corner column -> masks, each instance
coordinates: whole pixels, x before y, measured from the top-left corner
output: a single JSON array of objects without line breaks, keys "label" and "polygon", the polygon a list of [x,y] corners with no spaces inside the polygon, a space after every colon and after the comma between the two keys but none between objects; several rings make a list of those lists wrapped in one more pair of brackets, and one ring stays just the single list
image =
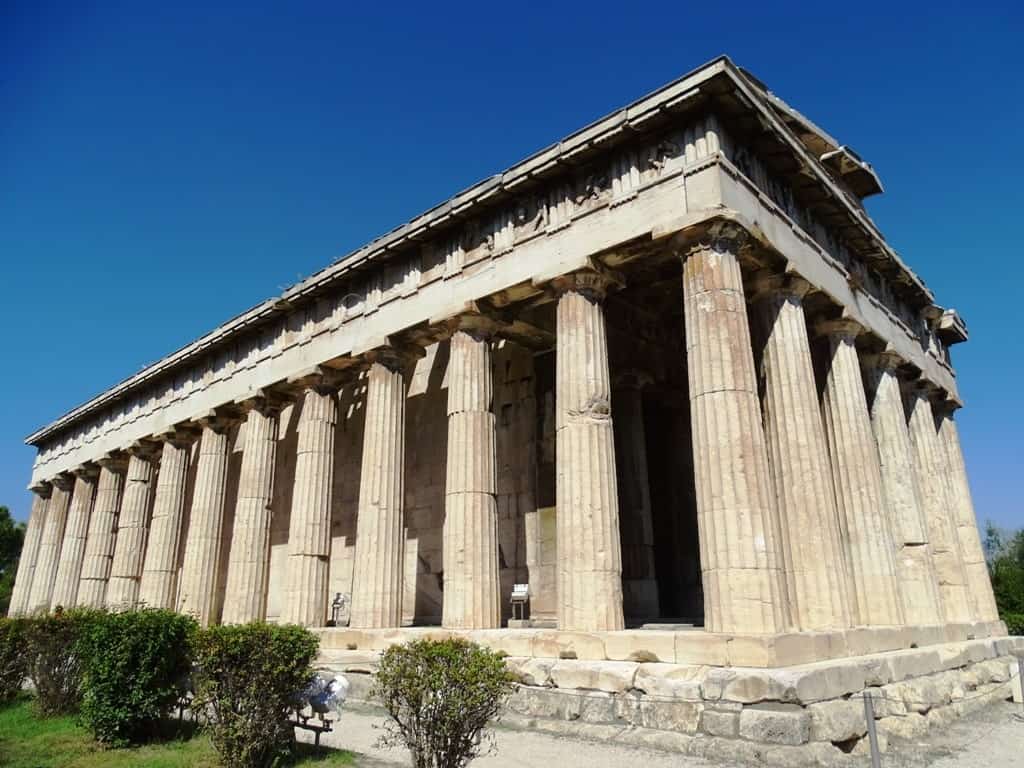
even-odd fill
[{"label": "corner column", "polygon": [[245,436],[229,562],[222,619],[223,623],[245,623],[265,620],[269,572],[273,490],[280,404],[260,397],[246,403]]},{"label": "corner column", "polygon": [[611,413],[611,383],[603,303],[610,280],[594,272],[582,272],[559,278],[552,284],[561,293],[556,310],[556,463],[557,613],[559,630],[610,631],[624,629],[621,545],[613,425]]},{"label": "corner column", "polygon": [[74,479],[68,475],[59,475],[51,481],[52,485],[51,497],[47,505],[45,524],[40,542],[27,609],[27,612],[48,611],[57,572]]},{"label": "corner column", "polygon": [[136,445],[128,449],[129,454],[117,534],[106,595],[106,605],[111,608],[132,608],[138,603],[140,586],[146,549],[150,510],[154,488],[155,466],[154,448],[150,443]]},{"label": "corner column", "polygon": [[54,583],[51,606],[74,607],[77,603],[78,590],[89,529],[89,524],[96,493],[96,481],[98,473],[95,466],[89,465],[75,470],[75,483],[60,552],[60,559]]},{"label": "corner column", "polygon": [[748,237],[742,229],[729,223],[716,225],[684,255],[682,278],[693,447],[706,628],[711,632],[764,634],[784,631],[790,625],[778,545],[780,535],[773,498],[739,257]]},{"label": "corner column", "polygon": [[47,516],[47,510],[53,487],[48,483],[37,483],[31,489],[34,495],[29,519],[14,584],[8,615],[15,616],[28,613],[31,594],[31,586],[36,568],[36,564]]},{"label": "corner column", "polygon": [[378,350],[370,354],[371,363],[367,378],[366,415],[357,521],[350,626],[358,628],[400,627],[402,614],[404,530],[404,479],[405,385],[403,370],[409,359],[393,350]]},{"label": "corner column", "polygon": [[445,516],[443,526],[443,592],[442,625],[447,628],[472,629],[499,628],[501,623],[496,490],[496,420],[492,412],[493,382],[490,342],[492,330],[483,318],[463,317],[450,341],[451,352],[448,367],[448,426],[445,502]]},{"label": "corner column", "polygon": [[878,449],[884,494],[892,523],[898,581],[907,623],[915,625],[935,625],[943,622],[942,605],[928,542],[928,531],[922,506],[920,485],[911,447],[898,373],[902,360],[890,351],[861,357],[869,397],[871,422]]},{"label": "corner column", "polygon": [[93,512],[91,517],[76,605],[97,608],[104,606],[111,565],[115,547],[118,527],[118,516],[124,484],[125,471],[127,463],[122,457],[107,457],[98,461],[100,467],[99,480]]},{"label": "corner column", "polygon": [[763,402],[769,461],[780,521],[782,562],[794,626],[802,630],[842,629],[851,626],[848,588],[836,504],[821,411],[818,401],[803,301],[811,285],[797,276],[761,276],[756,282],[755,314],[764,343],[760,369],[764,382]]}]

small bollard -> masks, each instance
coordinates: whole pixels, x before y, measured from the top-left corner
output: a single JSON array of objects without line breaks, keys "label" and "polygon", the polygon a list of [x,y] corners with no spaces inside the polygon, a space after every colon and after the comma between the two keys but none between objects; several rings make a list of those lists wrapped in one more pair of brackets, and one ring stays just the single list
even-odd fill
[{"label": "small bollard", "polygon": [[863,695],[865,716],[870,748],[872,768],[881,768],[880,754],[879,750],[872,696],[866,690]]}]

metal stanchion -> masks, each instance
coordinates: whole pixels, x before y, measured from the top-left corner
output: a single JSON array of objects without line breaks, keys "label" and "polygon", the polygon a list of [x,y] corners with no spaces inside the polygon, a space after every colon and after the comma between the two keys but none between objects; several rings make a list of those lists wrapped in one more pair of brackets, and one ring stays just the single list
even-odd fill
[{"label": "metal stanchion", "polygon": [[881,768],[880,756],[873,704],[873,699],[870,693],[866,691],[863,694],[865,716],[870,748],[872,768]]},{"label": "metal stanchion", "polygon": [[[1024,656],[1017,656],[1018,668],[1018,686],[1021,692],[1021,704],[1022,712],[1018,715],[1018,719],[1024,720]],[[1012,680],[1011,682],[1011,693],[1012,691]]]}]

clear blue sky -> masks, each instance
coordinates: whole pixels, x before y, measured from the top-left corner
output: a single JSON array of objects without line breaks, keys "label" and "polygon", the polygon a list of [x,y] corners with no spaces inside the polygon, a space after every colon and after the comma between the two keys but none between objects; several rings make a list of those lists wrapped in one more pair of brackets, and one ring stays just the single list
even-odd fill
[{"label": "clear blue sky", "polygon": [[935,292],[941,304],[957,307],[968,322],[972,341],[953,350],[966,407],[959,415],[979,518],[1023,526],[1024,426],[1021,296],[1022,152],[1024,15],[1013,4],[839,4],[721,3],[610,4],[518,3],[429,4],[430,11],[393,3],[64,3],[8,1],[0,12],[0,339],[0,500],[24,520],[30,501],[26,486],[35,450],[21,443],[29,432],[235,314],[463,188],[723,52],[754,72],[776,92],[875,165],[888,191],[868,207],[890,241]]}]

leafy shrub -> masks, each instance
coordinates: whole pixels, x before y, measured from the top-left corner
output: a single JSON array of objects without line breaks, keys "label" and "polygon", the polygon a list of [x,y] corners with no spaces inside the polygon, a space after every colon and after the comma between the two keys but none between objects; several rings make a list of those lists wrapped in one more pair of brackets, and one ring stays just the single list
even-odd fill
[{"label": "leafy shrub", "polygon": [[480,754],[483,741],[480,735],[487,723],[496,717],[503,701],[512,690],[513,677],[508,671],[501,656],[487,649],[460,639],[420,640],[388,648],[382,657],[373,692],[391,716],[380,742],[386,746],[404,744],[410,751],[414,768],[459,768]]},{"label": "leafy shrub", "polygon": [[1009,635],[1013,635],[1024,636],[1024,613],[1004,613],[1001,618],[1005,623],[1007,627]]},{"label": "leafy shrub", "polygon": [[193,641],[195,692],[193,707],[208,719],[211,738],[223,765],[229,768],[255,768],[270,765],[288,753],[292,744],[294,731],[289,719],[293,696],[307,685],[313,675],[312,664],[318,650],[318,637],[299,626],[253,623],[245,625],[218,626],[197,631]]},{"label": "leafy shrub", "polygon": [[26,621],[22,619],[8,618],[0,618],[0,703],[8,702],[18,695],[22,685],[28,674],[28,662],[26,628]]},{"label": "leafy shrub", "polygon": [[79,609],[64,612],[59,609],[52,614],[41,614],[25,619],[29,677],[36,691],[36,706],[40,714],[47,716],[69,713],[77,710],[80,703],[81,665],[77,647],[78,638],[90,623],[102,614],[98,611]]},{"label": "leafy shrub", "polygon": [[196,626],[192,618],[164,610],[146,609],[121,613],[107,613],[88,623],[78,637],[77,647],[82,673],[81,717],[84,724],[98,741],[117,746],[123,746],[154,735],[160,723],[182,696],[190,667],[189,639]]}]

